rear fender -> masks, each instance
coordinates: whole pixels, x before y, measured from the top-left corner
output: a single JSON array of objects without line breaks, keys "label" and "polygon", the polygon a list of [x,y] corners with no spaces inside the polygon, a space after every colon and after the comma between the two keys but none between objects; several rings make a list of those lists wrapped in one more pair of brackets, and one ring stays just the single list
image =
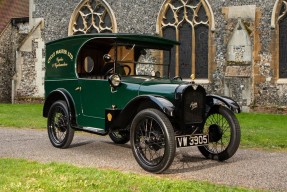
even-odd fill
[{"label": "rear fender", "polygon": [[229,97],[216,95],[210,94],[211,95],[207,95],[207,105],[209,106],[209,110],[208,111],[215,105],[223,105],[227,107],[233,111],[234,112],[240,113],[241,111],[241,109],[239,105],[236,101]]},{"label": "rear fender", "polygon": [[74,118],[76,113],[75,108],[74,102],[71,95],[64,89],[58,89],[53,91],[46,97],[43,109],[43,117],[48,117],[48,115],[50,108],[53,104],[55,102],[59,100],[62,100],[66,102],[67,104],[68,109],[70,114],[70,118],[71,122],[75,123],[75,118]]}]

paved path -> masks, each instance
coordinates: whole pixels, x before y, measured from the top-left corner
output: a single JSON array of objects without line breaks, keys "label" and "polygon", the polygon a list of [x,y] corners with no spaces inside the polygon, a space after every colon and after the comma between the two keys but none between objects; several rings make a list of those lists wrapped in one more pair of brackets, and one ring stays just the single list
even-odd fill
[{"label": "paved path", "polygon": [[[134,158],[129,144],[121,145],[114,145],[108,137],[104,137],[76,132],[73,142],[70,148],[66,149],[58,149],[53,147],[48,140],[47,132],[43,130],[0,128],[0,158],[5,157],[22,158],[34,160],[41,162],[61,162],[70,163],[75,165],[115,169],[123,171],[145,174],[148,174],[139,167]],[[169,170],[158,176],[194,180],[203,180],[216,183],[239,186],[258,189],[268,189],[272,191],[287,191],[287,153],[266,152],[253,150],[244,150],[240,149],[232,158],[225,162],[219,162],[204,159],[195,148],[187,148],[178,150],[174,162]]]}]

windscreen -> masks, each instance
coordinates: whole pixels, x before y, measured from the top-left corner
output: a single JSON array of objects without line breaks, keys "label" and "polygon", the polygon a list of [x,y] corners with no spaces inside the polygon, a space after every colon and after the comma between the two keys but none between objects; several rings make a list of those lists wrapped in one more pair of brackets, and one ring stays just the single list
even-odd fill
[{"label": "windscreen", "polygon": [[139,46],[135,44],[126,44],[124,45],[117,45],[117,61],[118,65],[123,66],[120,68],[124,69],[124,74],[121,75],[126,76],[130,75],[135,76],[146,76],[159,77],[157,78],[164,77],[169,77],[169,60],[170,62],[169,55],[170,57],[169,51],[157,49],[152,49],[146,46]]}]

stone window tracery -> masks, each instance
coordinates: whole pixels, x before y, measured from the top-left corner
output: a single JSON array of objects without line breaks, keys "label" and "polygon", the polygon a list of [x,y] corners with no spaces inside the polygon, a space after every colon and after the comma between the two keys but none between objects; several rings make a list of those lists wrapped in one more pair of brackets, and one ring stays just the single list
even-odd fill
[{"label": "stone window tracery", "polygon": [[108,33],[117,32],[117,27],[115,18],[113,13],[111,9],[107,3],[103,0],[83,0],[76,8],[74,11],[70,20],[69,29],[69,35],[85,34],[92,33]]},{"label": "stone window tracery", "polygon": [[172,50],[172,57],[171,76],[175,76],[179,75],[183,78],[189,78],[193,73],[196,78],[207,79],[208,77],[208,73],[209,35],[211,23],[210,17],[212,13],[209,8],[208,3],[204,0],[166,0],[158,17],[158,31],[160,35],[166,38],[179,41],[182,44]]}]

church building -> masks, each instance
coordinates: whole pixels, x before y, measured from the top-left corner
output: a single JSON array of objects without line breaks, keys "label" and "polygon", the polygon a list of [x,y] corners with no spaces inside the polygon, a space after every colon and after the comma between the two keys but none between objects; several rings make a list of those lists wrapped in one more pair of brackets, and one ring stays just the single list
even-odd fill
[{"label": "church building", "polygon": [[[193,74],[196,82],[206,87],[209,93],[214,93],[231,97],[241,104],[243,111],[270,111],[280,113],[287,113],[287,0],[68,0],[24,0],[20,1],[12,0],[2,0],[0,4],[0,12],[6,11],[7,20],[0,20],[0,102],[27,102],[42,101],[44,94],[45,52],[45,43],[68,36],[80,34],[97,33],[134,33],[155,35],[179,41],[180,45],[173,48],[172,55],[171,76],[179,76],[188,81]],[[7,11],[7,2],[11,2],[10,7]]]}]

